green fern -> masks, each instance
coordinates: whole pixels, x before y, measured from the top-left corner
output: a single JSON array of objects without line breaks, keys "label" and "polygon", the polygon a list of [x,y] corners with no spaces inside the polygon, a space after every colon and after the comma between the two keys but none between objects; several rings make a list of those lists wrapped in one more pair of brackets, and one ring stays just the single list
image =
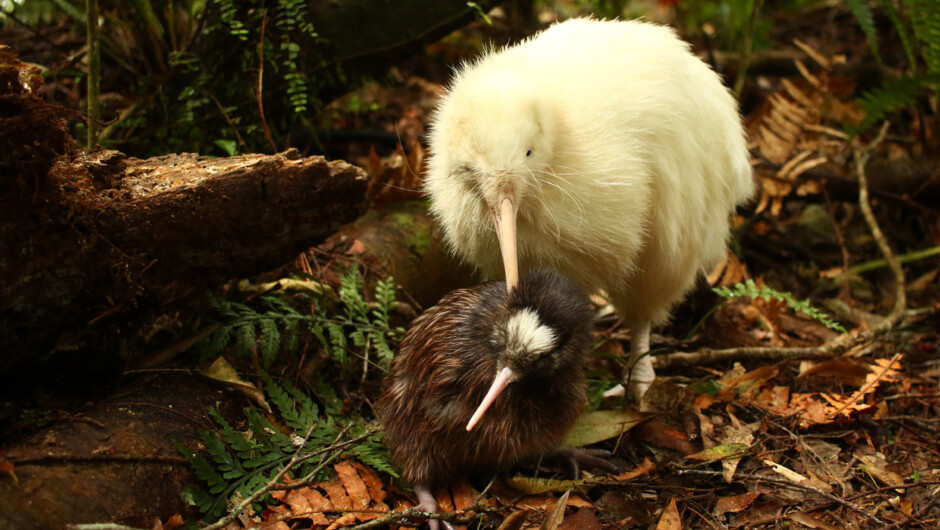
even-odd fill
[{"label": "green fern", "polygon": [[394,280],[390,277],[377,283],[374,295],[376,300],[375,307],[371,309],[363,294],[364,282],[356,266],[341,275],[340,310],[335,314],[327,314],[330,299],[307,293],[300,298],[309,305],[310,301],[317,308],[314,314],[298,312],[282,291],[258,297],[258,308],[243,303],[213,298],[211,304],[223,322],[199,347],[205,356],[217,355],[233,342],[237,356],[249,356],[257,350],[264,368],[268,368],[282,351],[293,353],[299,348],[302,331],[309,331],[330,355],[347,373],[355,370],[361,363],[376,364],[381,370],[387,370],[394,355],[394,345],[399,342],[404,332],[403,328],[391,326],[391,314],[398,305],[395,294]]},{"label": "green fern", "polygon": [[920,47],[920,52],[926,66],[926,71],[931,74],[940,74],[940,0],[904,0],[904,6],[911,23],[911,27]]},{"label": "green fern", "polygon": [[766,300],[775,299],[786,303],[788,307],[815,319],[831,329],[845,334],[846,329],[820,310],[811,306],[808,300],[796,301],[790,293],[778,291],[766,285],[757,286],[753,280],[748,279],[744,282],[740,282],[730,286],[714,288],[714,292],[727,300],[740,297],[759,298]]},{"label": "green fern", "polygon": [[920,98],[931,91],[935,91],[940,79],[940,74],[924,74],[912,76],[905,75],[895,79],[888,80],[881,86],[865,92],[857,101],[867,115],[862,125],[862,130],[873,124],[881,122],[887,115],[912,105]]},{"label": "green fern", "polygon": [[847,3],[867,39],[873,55],[878,63],[882,65],[882,61],[879,50],[879,42],[872,11],[867,0],[846,0]]},{"label": "green fern", "polygon": [[[899,6],[890,0],[880,0],[880,6],[897,31],[908,59],[909,71],[900,77],[886,80],[882,85],[864,93],[857,101],[866,114],[864,121],[858,126],[848,126],[849,133],[855,136],[869,127],[886,119],[890,114],[915,104],[927,94],[936,95],[938,82],[940,78],[940,0],[903,0],[903,13],[899,10]],[[872,52],[879,64],[882,63],[879,50],[879,43],[872,10],[867,0],[846,0],[856,19],[865,34]],[[921,62],[925,68],[920,68]]]},{"label": "green fern", "polygon": [[[206,519],[215,519],[223,515],[228,502],[237,496],[246,498],[269,483],[281,468],[300,450],[300,457],[332,445],[343,429],[347,429],[346,438],[363,437],[359,442],[342,450],[345,454],[375,469],[397,477],[387,451],[382,444],[380,433],[357,415],[348,415],[340,421],[327,417],[321,418],[318,413],[319,409],[315,401],[288,382],[279,383],[262,371],[261,375],[268,401],[273,404],[279,416],[291,431],[290,435],[284,433],[257,409],[249,408],[244,411],[248,428],[244,431],[235,430],[216,409],[208,410],[217,427],[215,431],[200,431],[200,437],[205,455],[191,450],[174,441],[176,448],[186,457],[198,478],[204,482],[205,490],[190,486],[184,491],[184,499],[202,512]],[[291,474],[296,477],[306,477],[317,471],[319,464],[332,455],[328,452],[324,453],[299,464]],[[312,475],[313,480],[326,480],[328,473],[321,470],[319,475]],[[309,432],[309,436],[301,448],[300,439]],[[270,498],[262,498],[261,502],[269,502]],[[259,504],[255,509],[259,511],[264,508]],[[334,408],[324,403],[324,409]]]},{"label": "green fern", "polygon": [[[363,279],[354,265],[351,269],[341,276],[341,286],[339,295],[343,306],[343,313],[328,319],[318,319],[311,328],[312,333],[318,338],[321,344],[341,366],[348,371],[353,371],[361,363],[364,375],[369,365],[374,364],[386,371],[390,366],[394,353],[391,345],[400,341],[405,329],[399,327],[393,328],[390,324],[390,314],[398,305],[394,292],[394,280],[390,277],[378,283],[375,290],[376,307],[372,310],[362,295],[363,287]],[[350,343],[361,351],[361,356],[350,356]]]}]

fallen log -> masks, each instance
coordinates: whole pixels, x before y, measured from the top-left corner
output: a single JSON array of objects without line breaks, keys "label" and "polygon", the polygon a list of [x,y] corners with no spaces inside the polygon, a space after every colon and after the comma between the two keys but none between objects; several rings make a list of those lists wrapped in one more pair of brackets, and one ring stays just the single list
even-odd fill
[{"label": "fallen log", "polygon": [[197,518],[185,504],[180,494],[185,483],[198,484],[186,460],[173,445],[173,439],[188,447],[196,447],[199,442],[198,430],[214,430],[214,424],[205,411],[218,403],[221,415],[238,425],[242,417],[239,410],[247,402],[236,393],[198,375],[171,373],[138,379],[121,392],[95,405],[53,420],[51,426],[5,448],[0,460],[12,465],[12,473],[0,475],[0,529],[64,528],[68,524],[97,523],[117,523],[139,527],[152,527],[155,519],[165,520],[175,514],[184,514],[189,519]]},{"label": "fallen log", "polygon": [[27,359],[47,356],[50,352],[94,345],[94,351],[119,352],[125,343],[152,328],[146,323],[167,311],[171,303],[184,301],[223,281],[275,268],[302,250],[316,244],[366,211],[366,178],[363,170],[341,161],[329,162],[321,157],[301,158],[293,149],[277,155],[248,155],[219,159],[183,154],[140,160],[107,149],[73,154],[63,120],[35,94],[42,84],[35,69],[19,61],[9,52],[0,48],[0,146],[7,158],[0,162],[0,343],[5,347],[0,359],[0,374]]}]

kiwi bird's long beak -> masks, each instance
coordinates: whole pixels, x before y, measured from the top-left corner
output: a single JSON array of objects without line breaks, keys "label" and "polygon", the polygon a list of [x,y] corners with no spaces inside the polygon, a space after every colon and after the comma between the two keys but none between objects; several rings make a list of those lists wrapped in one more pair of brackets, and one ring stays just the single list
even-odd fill
[{"label": "kiwi bird's long beak", "polygon": [[498,209],[493,212],[499,241],[508,292],[518,287],[519,280],[516,233],[516,212],[511,198],[501,194],[498,200]]},{"label": "kiwi bird's long beak", "polygon": [[483,400],[478,407],[471,418],[466,427],[466,431],[471,431],[481,418],[485,412],[495,400],[498,395],[502,392],[515,376],[515,373],[508,367],[504,367],[497,375]]}]

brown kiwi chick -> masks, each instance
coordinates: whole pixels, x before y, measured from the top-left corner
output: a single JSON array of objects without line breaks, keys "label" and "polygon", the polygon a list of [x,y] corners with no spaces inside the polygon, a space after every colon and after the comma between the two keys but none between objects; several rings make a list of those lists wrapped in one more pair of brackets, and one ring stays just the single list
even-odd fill
[{"label": "brown kiwi chick", "polygon": [[[518,287],[508,292],[505,282],[491,282],[452,292],[418,318],[404,338],[387,380],[378,410],[386,444],[404,479],[415,487],[422,511],[437,511],[437,504],[431,492],[467,476],[491,475],[524,460],[551,452],[562,442],[588,402],[583,365],[591,351],[592,314],[587,296],[568,278],[553,270],[542,270],[522,278]],[[430,521],[431,528],[437,528],[437,521]]]}]

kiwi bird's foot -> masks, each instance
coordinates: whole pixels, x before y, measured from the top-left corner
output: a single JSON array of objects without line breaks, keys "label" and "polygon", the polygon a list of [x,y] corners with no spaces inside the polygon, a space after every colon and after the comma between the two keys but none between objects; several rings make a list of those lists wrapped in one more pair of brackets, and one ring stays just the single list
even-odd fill
[{"label": "kiwi bird's foot", "polygon": [[[419,504],[414,507],[415,510],[424,512],[435,513],[439,512],[439,505],[433,493],[426,487],[419,485],[414,488],[415,493],[418,500]],[[441,522],[447,530],[454,530],[454,527],[446,521],[441,521],[434,519],[428,519],[427,523],[430,530],[440,530]]]},{"label": "kiwi bird's foot", "polygon": [[603,469],[609,472],[617,472],[617,467],[607,460],[612,454],[608,451],[601,449],[571,448],[563,448],[557,449],[545,454],[543,458],[555,461],[567,467],[571,473],[572,479],[578,479],[580,469],[586,467]]}]

